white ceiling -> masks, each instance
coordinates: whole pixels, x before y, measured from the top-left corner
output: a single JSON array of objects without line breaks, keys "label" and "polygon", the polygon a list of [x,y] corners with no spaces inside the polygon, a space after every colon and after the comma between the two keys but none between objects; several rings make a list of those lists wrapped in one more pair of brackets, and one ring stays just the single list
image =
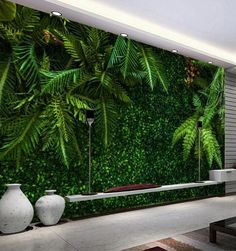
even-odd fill
[{"label": "white ceiling", "polygon": [[137,0],[37,0],[13,0],[14,2],[47,12],[51,12],[53,10],[61,12],[66,18],[95,27],[117,34],[123,33],[128,33],[130,38],[167,50],[178,49],[179,53],[183,55],[206,61],[213,61],[214,64],[234,69],[236,62],[236,17],[235,13],[236,7],[236,0]]}]

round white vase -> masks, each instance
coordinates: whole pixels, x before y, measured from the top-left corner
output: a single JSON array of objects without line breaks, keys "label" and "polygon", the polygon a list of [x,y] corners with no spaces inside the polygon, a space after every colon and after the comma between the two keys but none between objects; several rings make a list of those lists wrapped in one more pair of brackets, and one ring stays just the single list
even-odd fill
[{"label": "round white vase", "polygon": [[26,229],[26,228],[31,222],[32,221],[34,212],[31,203],[21,190],[20,188],[21,184],[7,184],[8,189],[7,190],[0,201],[0,231],[7,234],[12,233],[20,232]]},{"label": "round white vase", "polygon": [[35,205],[36,213],[40,220],[44,225],[53,225],[57,224],[61,217],[64,211],[65,207],[65,202],[64,198],[58,195],[54,194],[57,190],[47,190],[45,191],[46,195],[37,200],[36,204]]}]

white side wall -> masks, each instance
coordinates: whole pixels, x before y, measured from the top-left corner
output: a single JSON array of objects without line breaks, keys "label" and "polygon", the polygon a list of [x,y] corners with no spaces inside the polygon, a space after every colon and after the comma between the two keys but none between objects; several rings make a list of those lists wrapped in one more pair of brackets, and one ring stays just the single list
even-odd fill
[{"label": "white side wall", "polygon": [[[233,163],[236,162],[236,74],[234,74],[226,72],[225,79],[225,168],[232,168]],[[227,193],[231,193],[236,192],[236,181],[232,181],[234,182],[226,182],[225,192]]]}]

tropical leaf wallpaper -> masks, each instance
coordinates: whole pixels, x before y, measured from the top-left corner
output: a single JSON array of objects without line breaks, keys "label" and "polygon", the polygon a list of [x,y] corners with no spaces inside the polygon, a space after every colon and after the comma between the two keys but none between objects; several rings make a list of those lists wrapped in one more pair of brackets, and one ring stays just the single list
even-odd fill
[{"label": "tropical leaf wallpaper", "polygon": [[[103,191],[114,186],[141,183],[152,183],[169,184],[193,181],[197,179],[197,158],[200,154],[202,162],[202,179],[208,179],[208,169],[223,167],[224,130],[224,71],[220,68],[175,54],[97,29],[1,0],[0,23],[0,177],[0,193],[4,193],[4,183],[18,182],[23,184],[23,190],[33,203],[43,194],[45,189],[54,188],[63,195],[86,192],[88,188],[88,127],[85,116],[87,110],[94,110],[96,119],[92,127],[92,186],[94,191]],[[215,186],[207,188],[191,189],[186,191],[159,193],[81,203],[67,206],[65,215],[85,215],[132,207],[182,200],[222,193],[224,186]],[[196,124],[200,120],[203,124],[200,137],[201,146],[199,150]]]}]

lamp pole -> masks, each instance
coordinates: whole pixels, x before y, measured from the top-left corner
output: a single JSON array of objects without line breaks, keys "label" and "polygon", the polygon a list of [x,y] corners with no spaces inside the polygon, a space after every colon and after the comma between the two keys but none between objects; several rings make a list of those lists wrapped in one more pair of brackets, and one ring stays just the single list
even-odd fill
[{"label": "lamp pole", "polygon": [[87,110],[86,113],[86,119],[89,126],[89,153],[88,151],[89,155],[89,169],[88,186],[88,194],[95,194],[91,192],[91,172],[92,168],[91,155],[91,128],[92,124],[94,121],[94,112],[91,110]]},{"label": "lamp pole", "polygon": [[200,138],[201,134],[200,136],[201,132],[201,127],[199,127],[198,130],[198,149],[199,149],[198,153],[199,151],[198,156],[198,181],[202,180],[201,179],[201,145]]},{"label": "lamp pole", "polygon": [[201,181],[201,133],[202,125],[202,121],[197,121],[196,127],[198,131],[198,178],[197,183],[204,183],[204,181]]},{"label": "lamp pole", "polygon": [[91,124],[89,124],[89,193],[91,193]]}]

